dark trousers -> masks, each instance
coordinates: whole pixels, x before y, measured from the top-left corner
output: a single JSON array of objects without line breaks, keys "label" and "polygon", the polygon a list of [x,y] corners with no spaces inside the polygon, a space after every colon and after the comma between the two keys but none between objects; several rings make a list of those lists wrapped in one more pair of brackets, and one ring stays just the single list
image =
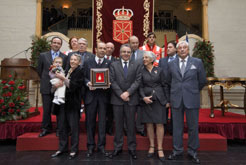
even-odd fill
[{"label": "dark trousers", "polygon": [[51,94],[42,94],[43,111],[42,125],[42,127],[41,125],[42,130],[47,130],[51,131],[52,130],[51,115],[52,105],[53,95]]},{"label": "dark trousers", "polygon": [[68,149],[68,143],[69,135],[69,131],[71,131],[71,152],[78,152],[79,148],[79,132],[80,116],[80,112],[78,108],[78,110],[72,109],[67,108],[66,110],[64,104],[60,105],[59,108],[60,106],[58,114],[59,124],[58,122],[59,128],[59,151],[66,152]]},{"label": "dark trousers", "polygon": [[106,134],[105,130],[106,122],[106,108],[107,104],[103,102],[100,98],[96,97],[95,97],[93,101],[89,104],[86,104],[86,119],[87,137],[87,148],[90,149],[94,149],[95,147],[95,139],[96,123],[96,119],[98,113],[98,139],[97,148],[101,149],[104,148],[104,147],[106,143]]},{"label": "dark trousers", "polygon": [[186,114],[186,118],[188,129],[188,151],[187,149],[189,155],[193,156],[197,154],[197,149],[198,149],[200,145],[199,144],[198,125],[199,113],[199,109],[189,109],[185,108],[184,104],[181,104],[181,107],[176,109],[177,108],[172,108],[173,126],[173,152],[176,154],[181,154],[183,151],[184,150],[183,145],[183,139],[184,119],[184,111]]},{"label": "dark trousers", "polygon": [[[137,106],[136,115],[135,113],[136,118],[135,116],[136,131],[139,132],[143,132],[145,128],[145,125],[143,124],[142,123],[141,107],[142,106]],[[127,133],[127,129],[126,118],[124,118],[124,129]]]},{"label": "dark trousers", "polygon": [[128,150],[136,150],[136,142],[135,123],[135,118],[136,106],[131,106],[126,103],[123,105],[113,105],[114,116],[115,122],[115,129],[114,146],[114,150],[122,150],[124,140],[123,137],[124,118],[125,116],[127,128],[127,136]]},{"label": "dark trousers", "polygon": [[106,131],[113,132],[113,123],[114,125],[113,121],[113,117],[114,119],[113,114],[113,108],[111,104],[107,104],[106,117]]},{"label": "dark trousers", "polygon": [[137,106],[136,121],[136,128],[137,132],[143,132],[144,130],[144,124],[142,124],[142,121],[141,108],[140,106]]}]

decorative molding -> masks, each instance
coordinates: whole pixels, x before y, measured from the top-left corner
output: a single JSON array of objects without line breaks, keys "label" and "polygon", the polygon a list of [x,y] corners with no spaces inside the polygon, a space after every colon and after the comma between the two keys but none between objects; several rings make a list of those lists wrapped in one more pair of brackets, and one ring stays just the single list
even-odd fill
[{"label": "decorative molding", "polygon": [[143,4],[144,9],[146,13],[145,12],[143,23],[143,34],[147,39],[148,32],[149,34],[150,26],[150,22],[149,17],[150,13],[149,15],[150,11],[150,2],[147,0],[145,0]]},{"label": "decorative molding", "polygon": [[[197,40],[201,41],[204,39],[199,36],[195,34],[187,34],[188,36],[188,38],[193,38]],[[179,37],[179,41],[182,41],[186,40],[186,35],[183,35],[180,39]]]},{"label": "decorative molding", "polygon": [[100,41],[100,37],[102,34],[102,21],[103,23],[102,19],[102,15],[100,11],[102,9],[103,5],[103,0],[96,0],[96,14],[97,12],[96,21],[96,31],[97,29],[96,36],[96,40],[97,42]]},{"label": "decorative molding", "polygon": [[69,42],[69,38],[63,34],[58,32],[51,32],[49,33],[48,33],[42,36],[42,37],[49,38],[47,37],[58,36],[59,37],[68,43]]}]

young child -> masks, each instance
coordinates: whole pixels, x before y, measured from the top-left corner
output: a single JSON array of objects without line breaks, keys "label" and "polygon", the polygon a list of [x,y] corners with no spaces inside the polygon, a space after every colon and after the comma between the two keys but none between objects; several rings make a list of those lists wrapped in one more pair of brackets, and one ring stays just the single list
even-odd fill
[{"label": "young child", "polygon": [[[62,81],[58,78],[55,77],[56,73],[63,73],[64,75],[64,71],[62,67],[63,61],[61,57],[55,57],[55,58],[51,67],[50,66],[50,70],[49,75],[51,79],[50,81],[52,85],[53,85],[59,82],[60,81]],[[64,85],[60,87],[59,87],[56,89],[52,88],[51,90],[52,94],[55,90],[53,102],[54,103],[58,105],[66,103],[65,102],[65,92],[66,86]]]}]

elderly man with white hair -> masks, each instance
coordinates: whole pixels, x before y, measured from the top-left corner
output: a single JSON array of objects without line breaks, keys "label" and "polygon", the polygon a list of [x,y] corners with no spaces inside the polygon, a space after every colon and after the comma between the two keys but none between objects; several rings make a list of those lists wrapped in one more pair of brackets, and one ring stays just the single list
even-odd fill
[{"label": "elderly man with white hair", "polygon": [[201,162],[197,156],[197,149],[199,148],[198,125],[199,114],[200,102],[200,90],[205,86],[206,82],[206,75],[202,61],[200,59],[189,56],[189,44],[185,41],[180,41],[177,45],[178,58],[168,63],[167,79],[168,85],[170,88],[170,104],[172,108],[173,126],[173,151],[171,155],[169,155],[168,159],[175,160],[179,158],[179,156],[183,154],[183,139],[184,117],[184,111],[186,114],[186,120],[188,128],[188,156],[191,158],[192,162],[199,164]]}]

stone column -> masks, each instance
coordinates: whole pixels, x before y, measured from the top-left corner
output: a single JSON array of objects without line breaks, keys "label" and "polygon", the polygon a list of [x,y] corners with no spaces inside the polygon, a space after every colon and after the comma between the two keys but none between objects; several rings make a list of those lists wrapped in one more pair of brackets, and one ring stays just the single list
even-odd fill
[{"label": "stone column", "polygon": [[42,33],[42,4],[43,0],[37,0],[36,11],[36,30],[35,32],[36,36],[41,37]]},{"label": "stone column", "polygon": [[205,40],[209,40],[208,24],[208,0],[201,0],[202,2],[202,36]]}]

